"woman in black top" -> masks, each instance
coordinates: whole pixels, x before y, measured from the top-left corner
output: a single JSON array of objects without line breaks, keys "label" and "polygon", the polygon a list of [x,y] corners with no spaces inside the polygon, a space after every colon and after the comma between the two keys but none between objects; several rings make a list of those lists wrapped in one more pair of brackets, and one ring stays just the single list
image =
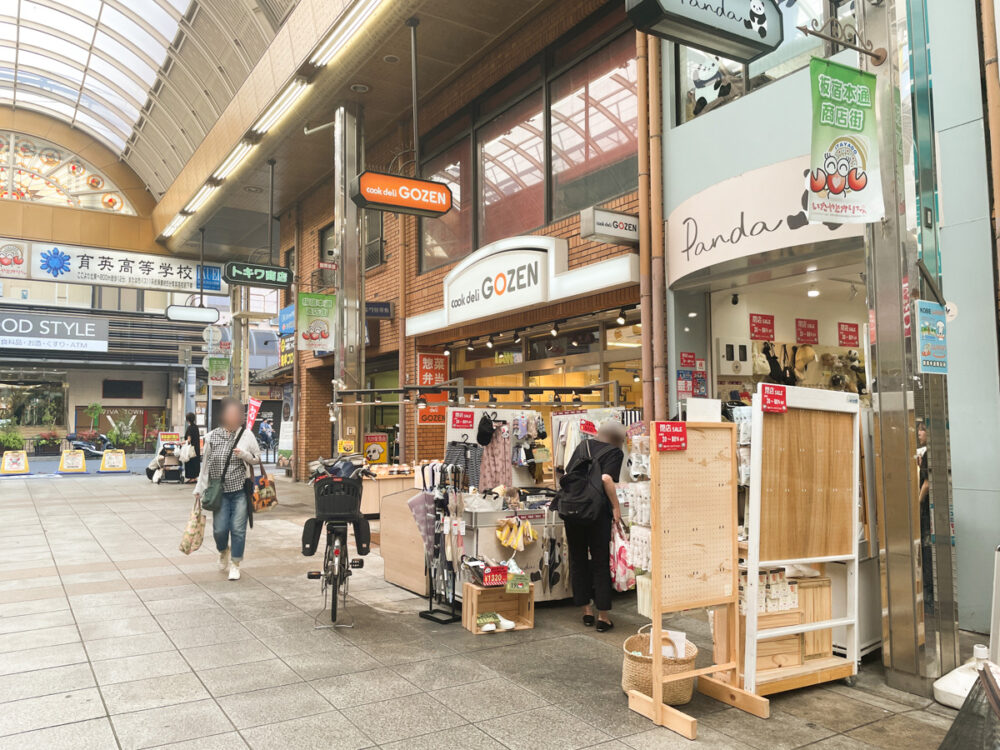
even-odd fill
[{"label": "woman in black top", "polygon": [[594,608],[597,609],[596,630],[604,632],[614,627],[609,615],[611,607],[612,586],[610,568],[610,545],[613,525],[622,523],[616,487],[624,457],[625,430],[618,421],[610,420],[602,424],[594,441],[583,441],[575,450],[567,466],[567,472],[587,454],[587,443],[591,443],[590,454],[600,466],[604,490],[608,501],[599,518],[589,523],[565,521],[565,530],[570,560],[570,573],[574,604],[583,608],[583,622],[587,627],[595,624]]},{"label": "woman in black top", "polygon": [[200,432],[196,424],[196,418],[194,413],[187,413],[186,418],[188,425],[185,432],[185,440],[194,447],[195,454],[184,464],[186,483],[195,483],[199,477],[201,460],[201,439]]}]

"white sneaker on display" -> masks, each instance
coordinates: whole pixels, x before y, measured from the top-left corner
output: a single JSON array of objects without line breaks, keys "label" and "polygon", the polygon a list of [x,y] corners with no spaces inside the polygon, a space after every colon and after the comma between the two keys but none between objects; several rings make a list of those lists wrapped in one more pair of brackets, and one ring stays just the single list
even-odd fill
[{"label": "white sneaker on display", "polygon": [[219,569],[224,572],[230,567],[230,550],[228,547],[225,551],[219,553],[219,557],[218,561]]},{"label": "white sneaker on display", "polygon": [[229,571],[228,580],[235,581],[239,580],[241,576],[239,564],[238,562],[233,562],[230,567]]},{"label": "white sneaker on display", "polygon": [[502,630],[511,630],[516,627],[516,623],[498,614],[499,622],[499,628]]}]

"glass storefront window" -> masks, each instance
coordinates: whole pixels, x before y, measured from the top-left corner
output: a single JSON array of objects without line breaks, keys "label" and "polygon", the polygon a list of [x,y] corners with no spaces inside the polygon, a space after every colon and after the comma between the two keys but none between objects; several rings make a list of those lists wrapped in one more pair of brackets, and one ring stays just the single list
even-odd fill
[{"label": "glass storefront window", "polygon": [[454,208],[442,217],[421,220],[422,234],[421,271],[428,271],[462,258],[471,252],[473,245],[473,209],[469,198],[472,194],[472,171],[469,164],[470,148],[469,141],[463,139],[423,165],[422,176],[427,179],[448,184],[452,194]]},{"label": "glass storefront window", "polygon": [[529,360],[538,360],[600,351],[600,337],[599,328],[595,327],[564,332],[560,331],[557,336],[546,335],[531,339],[529,343]]},{"label": "glass storefront window", "polygon": [[477,134],[477,147],[479,163],[479,244],[483,245],[545,224],[544,209],[545,205],[544,126],[542,92],[538,91],[480,128]]},{"label": "glass storefront window", "polygon": [[452,354],[453,364],[456,370],[474,369],[495,366],[502,366],[523,363],[523,353],[521,344],[510,341],[503,343],[497,342],[492,349],[488,348],[479,340],[472,351],[468,350],[465,342],[461,342],[452,346]]},{"label": "glass storefront window", "polygon": [[555,80],[552,85],[551,131],[552,135],[552,192],[554,217],[561,217],[634,189],[637,184],[637,73],[634,52],[634,37],[626,34],[589,57]]},{"label": "glass storefront window", "polygon": [[46,426],[65,426],[64,390],[62,382],[0,382],[0,429],[12,424],[25,427]]},{"label": "glass storefront window", "polygon": [[679,62],[678,66],[680,97],[678,118],[682,124],[731,100],[742,94],[744,85],[742,64],[691,48],[678,46]]}]

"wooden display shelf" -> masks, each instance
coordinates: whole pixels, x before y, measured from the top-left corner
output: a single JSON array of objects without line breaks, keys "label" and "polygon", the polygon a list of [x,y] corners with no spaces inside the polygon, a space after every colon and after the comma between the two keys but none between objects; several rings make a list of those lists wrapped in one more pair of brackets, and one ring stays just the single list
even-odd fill
[{"label": "wooden display shelf", "polygon": [[514,631],[532,629],[534,625],[534,583],[530,584],[529,592],[522,594],[508,594],[503,587],[484,587],[468,582],[463,582],[462,623],[464,628],[477,635],[511,632],[498,629],[494,631],[481,631],[477,626],[478,614],[493,612],[515,623]]},{"label": "wooden display shelf", "polygon": [[816,685],[848,677],[856,673],[855,664],[846,658],[834,656],[818,659],[809,659],[802,664],[757,672],[755,694],[764,696],[793,689]]}]

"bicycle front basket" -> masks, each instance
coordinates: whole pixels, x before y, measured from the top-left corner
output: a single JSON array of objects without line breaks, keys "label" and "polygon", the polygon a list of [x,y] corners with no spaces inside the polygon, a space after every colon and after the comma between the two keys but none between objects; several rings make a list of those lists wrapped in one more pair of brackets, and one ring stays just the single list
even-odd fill
[{"label": "bicycle front basket", "polygon": [[338,477],[324,477],[314,482],[315,512],[316,517],[325,521],[351,521],[359,517],[361,504],[361,482],[356,480],[348,480]]}]

